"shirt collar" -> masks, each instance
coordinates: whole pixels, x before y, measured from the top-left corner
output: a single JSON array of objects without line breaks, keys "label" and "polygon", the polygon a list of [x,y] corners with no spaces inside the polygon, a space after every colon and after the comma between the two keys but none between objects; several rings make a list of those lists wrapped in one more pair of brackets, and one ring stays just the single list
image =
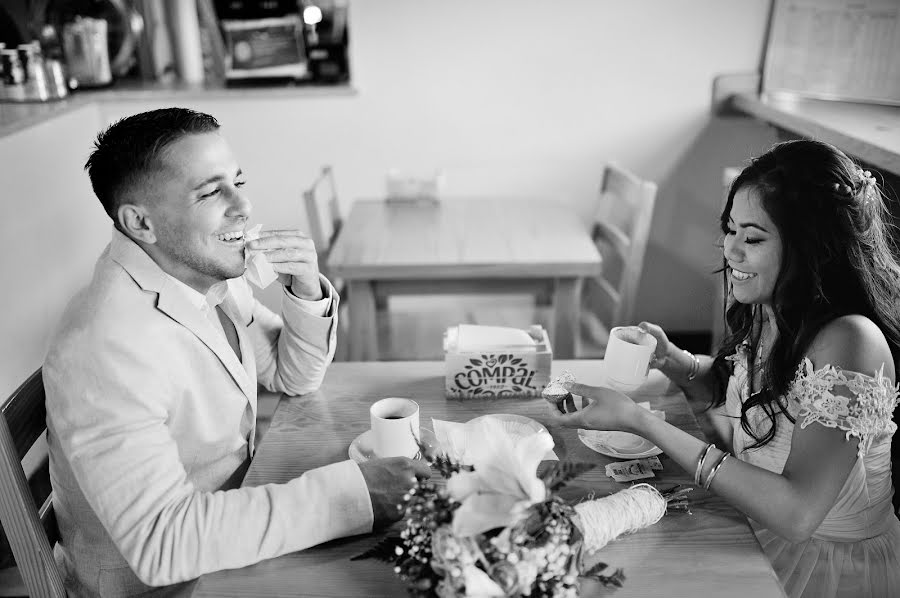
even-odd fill
[{"label": "shirt collar", "polygon": [[166,273],[165,275],[173,284],[176,290],[197,309],[201,311],[214,308],[221,304],[224,300],[227,293],[227,281],[222,281],[211,286],[208,292],[204,295],[176,278]]}]

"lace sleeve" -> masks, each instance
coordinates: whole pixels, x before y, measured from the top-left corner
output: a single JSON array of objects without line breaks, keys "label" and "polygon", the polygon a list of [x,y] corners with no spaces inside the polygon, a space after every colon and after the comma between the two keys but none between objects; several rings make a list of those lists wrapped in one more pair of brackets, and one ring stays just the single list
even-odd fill
[{"label": "lace sleeve", "polygon": [[[804,358],[791,385],[787,396],[789,400],[799,405],[798,419],[802,430],[814,421],[829,428],[837,428],[845,431],[845,438],[859,437],[858,456],[865,456],[875,439],[885,435],[890,436],[898,429],[892,418],[893,412],[898,403],[898,391],[883,374],[884,365],[873,377],[827,365],[816,371],[808,358]],[[837,395],[832,392],[837,387],[848,388],[853,397]]]}]

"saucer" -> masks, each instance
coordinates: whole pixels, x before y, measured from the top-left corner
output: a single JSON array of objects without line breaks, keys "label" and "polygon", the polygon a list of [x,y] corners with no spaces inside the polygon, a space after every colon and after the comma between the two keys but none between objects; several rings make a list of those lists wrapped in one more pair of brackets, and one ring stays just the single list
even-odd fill
[{"label": "saucer", "polygon": [[[348,450],[348,454],[351,459],[358,463],[365,462],[373,458],[377,457],[372,447],[373,435],[370,428],[355,438],[351,443]],[[433,432],[423,427],[420,431],[420,438],[426,445],[433,446],[437,445],[436,439]],[[418,452],[414,458],[420,458],[421,456]]]},{"label": "saucer", "polygon": [[533,433],[549,433],[546,427],[535,420],[526,416],[514,414],[488,414],[471,419],[467,424],[475,423],[489,418],[504,422],[504,427],[507,432],[515,436],[524,436]]},{"label": "saucer", "polygon": [[605,431],[578,429],[578,436],[582,443],[595,451],[608,456],[621,459],[634,459],[660,455],[662,450],[644,438],[627,432]]}]

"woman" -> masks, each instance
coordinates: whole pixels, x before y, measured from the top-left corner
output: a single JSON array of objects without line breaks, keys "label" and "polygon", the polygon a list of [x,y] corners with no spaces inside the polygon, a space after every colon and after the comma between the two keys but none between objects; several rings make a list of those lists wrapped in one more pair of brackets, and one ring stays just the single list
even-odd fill
[{"label": "woman", "polygon": [[884,202],[873,177],[831,145],[807,140],[781,143],[749,164],[732,184],[721,218],[724,241],[723,273],[729,293],[726,319],[731,331],[715,358],[695,356],[674,346],[659,326],[642,322],[641,327],[658,339],[654,363],[689,394],[723,406],[732,423],[731,456],[655,417],[621,394],[576,384],[571,392],[592,398],[581,410],[553,409],[555,422],[570,427],[631,431],[652,441],[695,477],[695,483],[712,489],[749,517],[755,533],[790,597],[835,597],[900,596],[900,522],[893,512],[890,449],[897,395],[894,364],[900,353],[900,273],[894,245],[886,231]]}]

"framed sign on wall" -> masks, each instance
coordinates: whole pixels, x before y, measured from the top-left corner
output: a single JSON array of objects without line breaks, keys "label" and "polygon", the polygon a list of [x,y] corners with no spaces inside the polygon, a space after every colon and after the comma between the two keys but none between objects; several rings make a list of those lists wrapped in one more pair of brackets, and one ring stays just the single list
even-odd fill
[{"label": "framed sign on wall", "polygon": [[790,94],[816,98],[900,105],[900,0],[774,0],[763,72],[762,91],[769,94]]}]

